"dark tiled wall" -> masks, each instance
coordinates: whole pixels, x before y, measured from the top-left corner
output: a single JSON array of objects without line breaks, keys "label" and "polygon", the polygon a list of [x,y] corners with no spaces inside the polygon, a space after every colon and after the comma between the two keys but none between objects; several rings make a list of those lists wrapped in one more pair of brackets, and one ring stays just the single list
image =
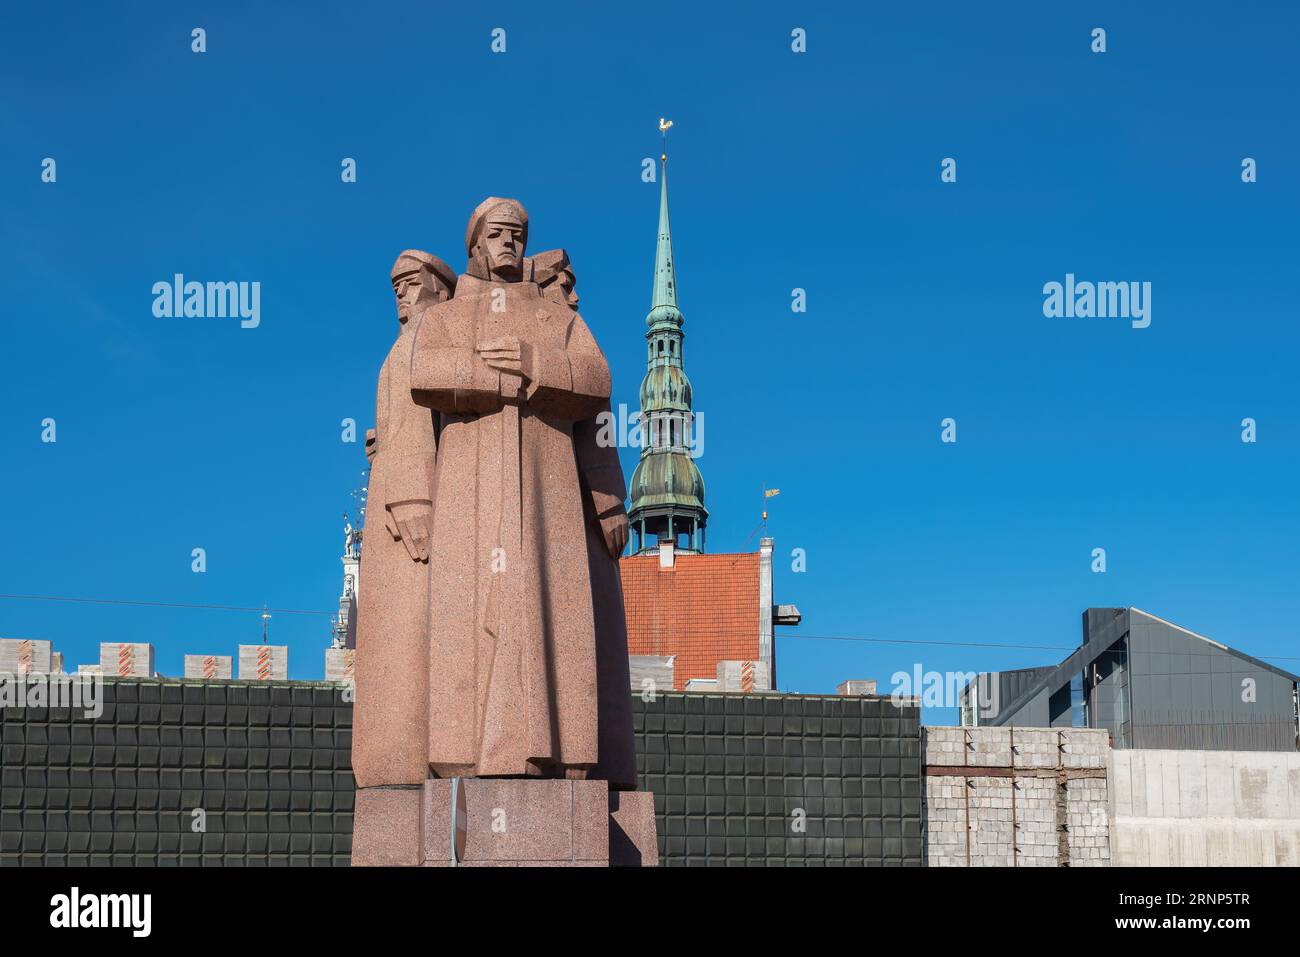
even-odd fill
[{"label": "dark tiled wall", "polygon": [[[102,716],[89,720],[80,709],[0,708],[0,865],[62,865],[345,866],[349,863],[354,785],[350,769],[351,709],[339,686],[320,683],[106,681]],[[642,787],[655,792],[662,863],[669,865],[810,865],[915,864],[921,863],[919,717],[917,708],[897,708],[886,699],[797,696],[745,696],[668,693],[649,701],[633,697]],[[206,812],[206,833],[193,831],[194,809]]]},{"label": "dark tiled wall", "polygon": [[[184,683],[110,679],[104,683],[104,711],[98,719],[86,718],[81,708],[0,708],[0,865],[200,865],[205,866],[348,865],[350,857],[354,784],[350,768],[351,710],[337,686],[313,683],[259,684],[236,682]],[[206,813],[206,832],[195,832],[195,808]]]},{"label": "dark tiled wall", "polygon": [[[832,866],[921,864],[921,774],[918,707],[897,707],[887,699],[780,695],[713,695],[674,693],[647,702],[633,696],[641,787],[655,792],[661,859],[664,865]],[[800,809],[805,830],[796,830]]]}]

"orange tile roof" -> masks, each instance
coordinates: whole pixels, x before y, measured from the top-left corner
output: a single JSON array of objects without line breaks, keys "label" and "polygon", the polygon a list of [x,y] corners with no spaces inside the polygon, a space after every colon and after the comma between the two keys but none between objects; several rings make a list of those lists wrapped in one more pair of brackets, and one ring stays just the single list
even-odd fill
[{"label": "orange tile roof", "polygon": [[722,660],[753,660],[759,658],[759,552],[708,555],[676,554],[673,568],[660,569],[658,553],[620,558],[630,655],[675,655],[674,690],[682,690],[689,678],[717,678],[717,663]]}]

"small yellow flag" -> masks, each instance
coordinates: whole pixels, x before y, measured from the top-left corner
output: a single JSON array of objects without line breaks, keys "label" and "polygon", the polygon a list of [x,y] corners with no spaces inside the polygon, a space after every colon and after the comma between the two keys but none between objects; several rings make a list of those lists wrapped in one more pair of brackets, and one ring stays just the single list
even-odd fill
[{"label": "small yellow flag", "polygon": [[779,489],[769,489],[764,492],[765,498],[770,498],[779,495],[781,490]]}]

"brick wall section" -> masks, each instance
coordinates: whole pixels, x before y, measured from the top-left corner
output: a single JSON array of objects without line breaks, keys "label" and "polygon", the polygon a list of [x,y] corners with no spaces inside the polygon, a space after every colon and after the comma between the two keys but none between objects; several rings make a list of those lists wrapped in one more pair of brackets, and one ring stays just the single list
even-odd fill
[{"label": "brick wall section", "polygon": [[715,678],[720,660],[753,660],[759,658],[759,552],[710,555],[677,554],[672,569],[660,569],[658,554],[622,558],[620,562],[630,655],[676,655],[674,689],[682,691],[688,678]]},{"label": "brick wall section", "polygon": [[924,728],[926,862],[932,866],[1108,866],[1110,859],[1107,777],[1109,739],[1106,730],[1083,729],[977,728],[936,728]]}]

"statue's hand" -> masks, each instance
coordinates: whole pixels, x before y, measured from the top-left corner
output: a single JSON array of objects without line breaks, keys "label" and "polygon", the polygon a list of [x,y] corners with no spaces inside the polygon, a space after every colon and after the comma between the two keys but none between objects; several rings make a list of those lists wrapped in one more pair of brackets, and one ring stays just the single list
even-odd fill
[{"label": "statue's hand", "polygon": [[524,375],[524,349],[517,338],[508,336],[477,343],[476,351],[479,356],[489,367],[499,371]]},{"label": "statue's hand", "polygon": [[620,509],[617,513],[601,518],[600,522],[603,538],[611,556],[615,559],[619,558],[627,544],[629,532],[629,525],[626,512]]},{"label": "statue's hand", "polygon": [[390,511],[398,529],[399,537],[413,561],[429,561],[429,543],[431,532],[432,506],[428,503],[422,502],[407,502],[391,506]]}]

